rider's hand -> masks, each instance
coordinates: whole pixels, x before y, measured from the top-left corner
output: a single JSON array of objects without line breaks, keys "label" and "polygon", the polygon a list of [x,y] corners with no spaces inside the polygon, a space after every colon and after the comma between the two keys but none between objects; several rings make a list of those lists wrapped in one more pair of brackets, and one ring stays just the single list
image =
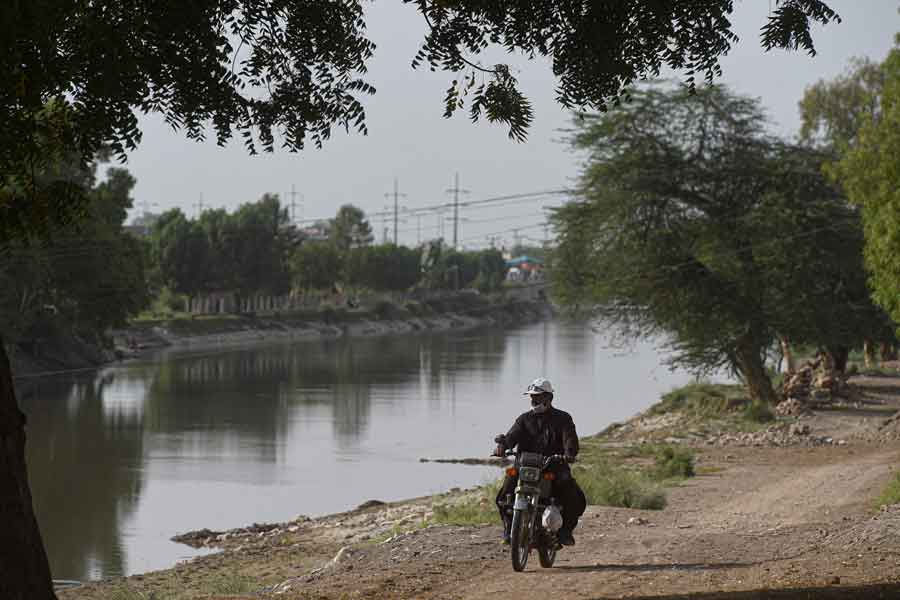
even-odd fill
[{"label": "rider's hand", "polygon": [[506,448],[501,445],[497,445],[494,451],[494,456],[500,457],[504,457],[505,455],[505,449]]}]

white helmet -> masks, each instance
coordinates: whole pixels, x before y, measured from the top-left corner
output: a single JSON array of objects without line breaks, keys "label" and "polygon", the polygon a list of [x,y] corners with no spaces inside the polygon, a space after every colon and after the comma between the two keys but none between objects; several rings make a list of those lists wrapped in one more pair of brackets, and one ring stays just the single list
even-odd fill
[{"label": "white helmet", "polygon": [[525,393],[527,395],[536,395],[544,393],[549,393],[553,394],[554,392],[553,386],[549,380],[543,377],[539,377],[532,382],[528,387]]}]

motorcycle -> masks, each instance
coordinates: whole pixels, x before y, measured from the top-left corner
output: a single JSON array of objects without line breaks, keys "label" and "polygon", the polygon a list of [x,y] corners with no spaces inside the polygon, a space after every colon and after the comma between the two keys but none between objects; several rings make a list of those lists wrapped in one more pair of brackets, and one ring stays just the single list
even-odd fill
[{"label": "motorcycle", "polygon": [[553,466],[566,460],[562,455],[545,456],[538,453],[507,451],[505,456],[517,456],[514,465],[507,468],[505,473],[512,477],[519,476],[514,501],[509,494],[501,505],[511,516],[510,542],[513,570],[520,572],[524,570],[532,549],[537,549],[540,565],[545,568],[552,568],[558,550],[562,547],[558,542],[557,533],[562,524],[559,505],[551,495],[552,484],[556,477]]}]

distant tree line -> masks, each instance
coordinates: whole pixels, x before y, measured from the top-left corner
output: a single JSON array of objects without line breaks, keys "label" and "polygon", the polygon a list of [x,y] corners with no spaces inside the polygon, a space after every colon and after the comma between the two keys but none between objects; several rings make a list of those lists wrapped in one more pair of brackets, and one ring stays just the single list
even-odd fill
[{"label": "distant tree line", "polygon": [[418,287],[433,289],[455,289],[473,287],[485,292],[499,290],[505,274],[505,262],[499,250],[456,251],[435,240],[418,249],[389,243],[375,245],[364,211],[352,205],[341,206],[334,218],[307,230],[293,226],[276,196],[264,195],[259,201],[243,204],[233,214],[222,210],[206,210],[195,219],[188,219],[179,208],[162,213],[152,226],[146,246],[149,282],[157,294],[164,290],[187,296],[216,292],[233,292],[243,298],[257,293],[279,295],[291,291],[328,290],[336,287],[396,292]]}]

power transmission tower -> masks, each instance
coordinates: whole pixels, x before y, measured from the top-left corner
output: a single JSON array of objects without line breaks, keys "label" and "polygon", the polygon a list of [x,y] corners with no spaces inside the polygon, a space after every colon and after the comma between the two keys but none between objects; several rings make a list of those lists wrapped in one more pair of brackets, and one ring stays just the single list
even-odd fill
[{"label": "power transmission tower", "polygon": [[[290,207],[290,219],[292,224],[296,223],[296,208],[298,204],[295,199],[298,194],[293,183],[291,189],[291,190],[289,194],[290,198],[289,209]],[[303,195],[299,194],[301,198],[300,206],[302,212],[302,203]]]},{"label": "power transmission tower", "polygon": [[469,194],[469,190],[460,189],[459,184],[459,173],[456,171],[454,181],[454,187],[447,190],[448,193],[452,193],[454,198],[453,203],[454,212],[453,215],[453,248],[457,249],[458,239],[459,207],[459,193]]},{"label": "power transmission tower", "polygon": [[399,209],[398,202],[398,197],[406,197],[406,194],[400,194],[398,191],[398,180],[395,176],[394,181],[393,193],[385,193],[384,195],[387,200],[393,195],[393,224],[394,228],[393,237],[394,244],[398,246],[398,213]]}]

